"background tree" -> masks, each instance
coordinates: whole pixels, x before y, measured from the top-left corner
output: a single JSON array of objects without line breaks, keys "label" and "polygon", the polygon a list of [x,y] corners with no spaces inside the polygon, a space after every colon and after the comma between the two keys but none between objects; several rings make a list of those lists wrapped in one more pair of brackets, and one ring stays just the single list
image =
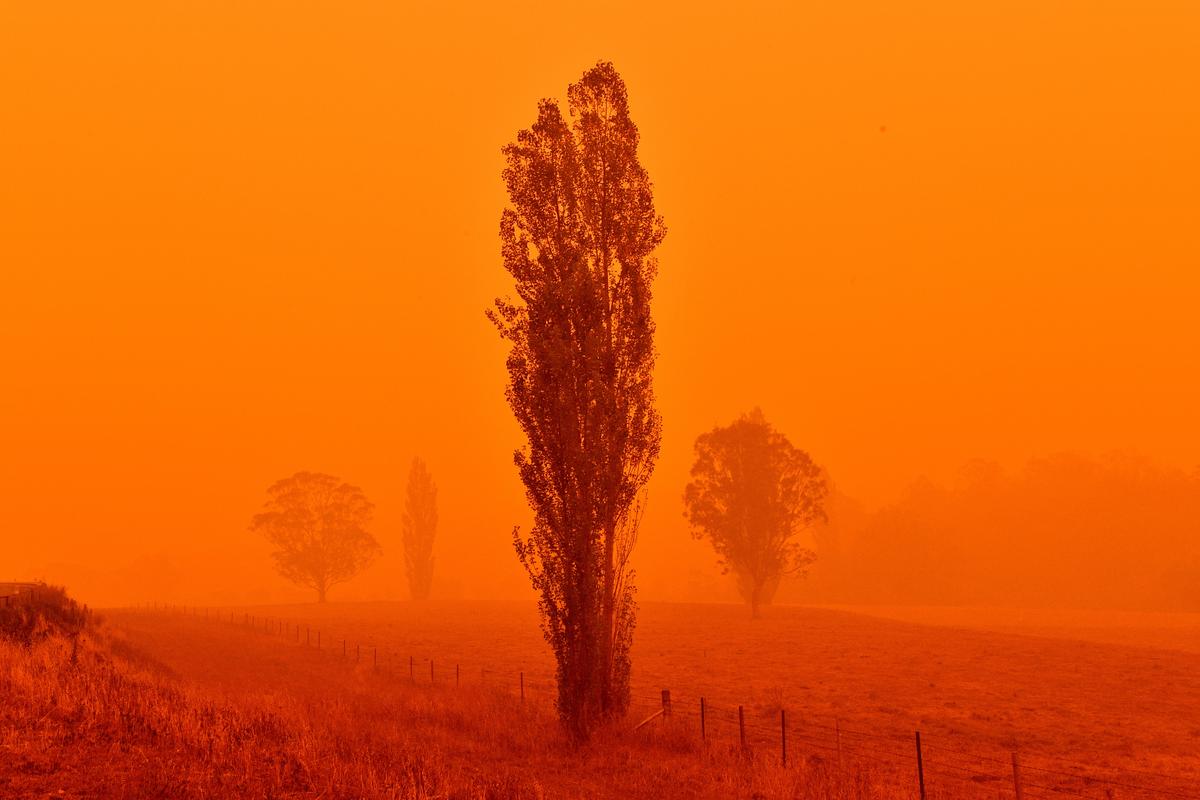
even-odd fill
[{"label": "background tree", "polygon": [[433,547],[438,520],[437,503],[437,488],[424,462],[419,457],[413,459],[408,478],[405,508],[402,519],[402,529],[407,573],[412,600],[426,600],[430,594],[434,566]]},{"label": "background tree", "polygon": [[503,211],[500,228],[503,263],[515,280],[519,301],[497,300],[489,316],[509,343],[507,398],[528,443],[514,458],[535,518],[527,539],[514,530],[514,546],[540,597],[544,633],[556,655],[559,714],[576,737],[586,737],[595,721],[625,712],[629,697],[629,650],[635,618],[632,577],[628,564],[640,520],[642,490],[652,471],[660,446],[661,420],[653,405],[654,326],[650,313],[651,285],[658,265],[651,255],[666,233],[654,207],[650,180],[637,159],[638,131],[630,117],[625,84],[610,63],[599,63],[568,89],[570,125],[554,100],[542,100],[535,123],[504,149],[507,165],[503,175],[512,206]]},{"label": "background tree", "polygon": [[815,558],[815,554],[795,541],[799,533],[825,518],[824,505],[828,490],[823,472],[805,452],[794,447],[785,436],[768,423],[760,409],[756,409],[726,427],[719,426],[697,438],[694,446],[696,458],[684,495],[685,514],[697,539],[709,538],[726,573],[734,571],[740,593],[751,606],[753,616],[757,617],[760,605],[770,602],[784,574],[802,574]]},{"label": "background tree", "polygon": [[265,536],[277,549],[272,555],[280,574],[296,583],[312,588],[317,592],[319,602],[325,602],[328,589],[334,585],[348,581],[371,563],[380,550],[379,542],[365,529],[372,517],[373,507],[360,489],[325,473],[298,472],[292,476],[278,481],[269,488],[265,510],[252,518],[251,529]]}]

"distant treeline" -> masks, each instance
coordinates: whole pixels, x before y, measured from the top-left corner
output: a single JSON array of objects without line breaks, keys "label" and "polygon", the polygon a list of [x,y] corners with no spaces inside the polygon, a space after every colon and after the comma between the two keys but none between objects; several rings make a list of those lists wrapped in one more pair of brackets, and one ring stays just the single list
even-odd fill
[{"label": "distant treeline", "polygon": [[870,513],[842,494],[829,498],[830,525],[816,532],[818,557],[807,581],[782,587],[778,600],[840,603],[1017,605],[1200,611],[1200,468],[1190,472],[1167,468],[1130,456],[1089,457],[1063,455],[1033,460],[1013,474],[990,462],[972,462],[950,486],[919,480],[896,502]]}]

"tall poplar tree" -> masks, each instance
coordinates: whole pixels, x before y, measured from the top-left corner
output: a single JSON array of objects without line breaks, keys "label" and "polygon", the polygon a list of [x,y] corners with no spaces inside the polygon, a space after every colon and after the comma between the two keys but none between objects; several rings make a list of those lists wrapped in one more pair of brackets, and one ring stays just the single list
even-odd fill
[{"label": "tall poplar tree", "polygon": [[402,532],[407,574],[411,598],[415,600],[427,600],[430,594],[434,567],[433,547],[438,522],[437,499],[437,487],[424,461],[418,457],[413,459],[408,478],[405,507],[402,518]]},{"label": "tall poplar tree", "polygon": [[630,648],[635,620],[634,589],[629,561],[641,516],[643,490],[658,454],[662,428],[652,389],[654,323],[650,314],[651,286],[658,265],[652,255],[666,231],[654,207],[651,181],[637,158],[638,132],[630,116],[625,84],[611,63],[600,62],[568,88],[569,122],[553,99],[540,101],[536,122],[503,151],[508,165],[502,174],[511,200],[501,217],[502,258],[516,285],[517,300],[498,299],[489,315],[509,344],[507,399],[528,443],[513,456],[535,517],[528,538],[513,530],[515,549],[540,597],[543,631],[557,658],[558,709],[565,725],[578,738],[585,738],[597,722],[624,712],[629,703]]}]

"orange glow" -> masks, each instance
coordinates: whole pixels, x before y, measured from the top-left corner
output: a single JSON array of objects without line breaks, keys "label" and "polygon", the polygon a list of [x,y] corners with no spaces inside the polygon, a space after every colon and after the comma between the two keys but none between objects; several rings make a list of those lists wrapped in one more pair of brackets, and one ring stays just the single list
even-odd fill
[{"label": "orange glow", "polygon": [[339,598],[405,598],[400,522],[409,463],[421,455],[439,486],[438,587],[449,597],[530,596],[508,534],[530,516],[510,456],[522,440],[503,399],[505,349],[483,311],[512,285],[498,257],[502,146],[533,120],[538,98],[558,95],[598,58],[611,59],[626,80],[657,205],[668,225],[656,286],[657,392],[666,430],[636,557],[643,599],[734,599],[707,546],[689,538],[680,500],[696,435],[757,406],[828,471],[839,492],[870,510],[897,500],[919,475],[946,482],[979,456],[1014,471],[1045,454],[1130,452],[1192,476],[1200,460],[1200,270],[1200,105],[1200,7],[1180,2],[936,3],[765,4],[741,13],[647,5],[454,8],[388,3],[7,3],[0,15],[0,471],[5,579],[47,576],[100,605],[149,599],[224,602],[308,599],[270,570],[266,544],[246,529],[271,482],[301,470],[328,472],[360,486],[377,506],[373,530],[385,554]]}]

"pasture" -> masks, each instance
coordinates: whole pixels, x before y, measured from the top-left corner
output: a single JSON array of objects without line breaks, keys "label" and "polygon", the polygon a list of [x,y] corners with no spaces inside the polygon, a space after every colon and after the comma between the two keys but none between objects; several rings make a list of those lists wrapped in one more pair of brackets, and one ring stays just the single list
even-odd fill
[{"label": "pasture", "polygon": [[[1011,796],[1011,754],[1018,751],[1028,796],[1147,797],[1187,793],[1200,776],[1200,657],[1193,647],[1195,618],[1173,615],[1107,617],[1058,613],[1051,621],[1032,613],[908,610],[904,621],[897,610],[872,609],[874,616],[836,608],[773,607],[755,621],[739,606],[644,603],[635,642],[632,724],[661,708],[660,690],[671,690],[674,728],[699,740],[699,699],[704,696],[706,748],[740,749],[737,707],[742,706],[750,746],[763,761],[779,758],[780,710],[786,711],[792,759],[862,763],[915,787],[914,732],[921,730],[927,790],[940,796]],[[523,681],[527,703],[551,711],[553,664],[531,607],[513,603],[383,602],[109,613],[131,642],[185,679],[234,697],[267,693],[321,696],[338,690],[328,679],[311,680],[300,664],[359,659],[357,669],[369,666],[398,683],[451,692],[484,687],[518,696]]]}]

